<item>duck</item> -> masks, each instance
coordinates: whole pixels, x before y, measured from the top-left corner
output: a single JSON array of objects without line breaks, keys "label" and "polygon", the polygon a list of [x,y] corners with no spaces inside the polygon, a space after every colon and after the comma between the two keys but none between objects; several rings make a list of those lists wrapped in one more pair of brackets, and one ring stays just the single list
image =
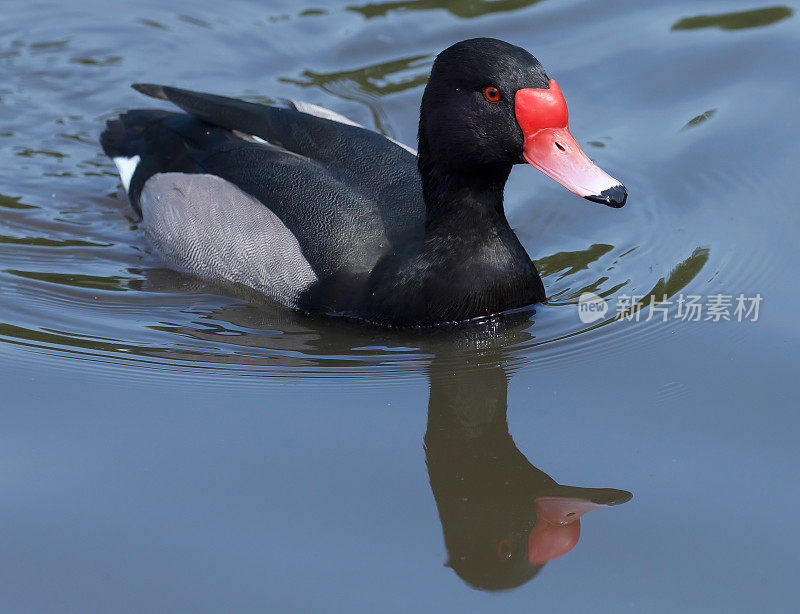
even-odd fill
[{"label": "duck", "polygon": [[215,280],[244,285],[289,308],[312,314],[339,316],[392,327],[424,327],[486,318],[545,301],[546,292],[536,267],[507,220],[503,202],[504,187],[514,164],[528,163],[579,196],[617,209],[626,203],[627,189],[588,159],[569,130],[567,105],[561,89],[532,54],[520,47],[492,38],[475,38],[455,43],[436,56],[421,101],[417,151],[322,107],[296,101],[274,106],[163,85],[138,83],[131,86],[140,93],[169,102],[181,110],[134,109],[108,121],[100,140],[104,152],[113,160],[132,209],[148,241],[167,264],[180,271]]}]

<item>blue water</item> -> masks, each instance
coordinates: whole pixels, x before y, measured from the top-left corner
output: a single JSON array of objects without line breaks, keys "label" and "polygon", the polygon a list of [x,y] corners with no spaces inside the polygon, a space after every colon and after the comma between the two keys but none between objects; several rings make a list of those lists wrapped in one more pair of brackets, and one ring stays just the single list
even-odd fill
[{"label": "blue water", "polygon": [[[0,486],[0,610],[11,612],[257,612],[268,611],[493,612],[504,609],[568,612],[740,612],[793,610],[799,569],[798,408],[797,170],[800,159],[798,5],[736,1],[649,3],[533,0],[270,3],[244,2],[11,2],[0,7]],[[419,100],[433,56],[457,39],[490,35],[524,46],[538,57],[566,94],[573,132],[591,157],[629,188],[629,204],[616,211],[580,200],[530,168],[515,168],[505,195],[509,220],[541,270],[551,301],[531,312],[471,329],[400,333],[298,315],[167,270],[146,242],[128,210],[115,170],[96,142],[105,120],[127,108],[159,105],[127,88],[135,80],[169,84],[261,101],[298,98],[326,106],[413,146]],[[630,490],[632,501],[584,516],[578,546],[534,574],[512,556],[515,573],[492,558],[494,541],[532,517],[535,492],[521,483],[537,469],[562,484]],[[674,317],[679,295],[762,295],[758,321],[686,322]],[[671,301],[668,322],[642,309],[638,323],[614,312],[622,296],[654,293]],[[517,588],[485,591],[460,565],[456,545],[476,547],[487,542],[487,558],[476,558],[477,575],[499,574]],[[585,289],[608,299],[607,317],[590,325],[580,321],[575,303]],[[445,478],[466,488],[438,486],[439,468]]]}]

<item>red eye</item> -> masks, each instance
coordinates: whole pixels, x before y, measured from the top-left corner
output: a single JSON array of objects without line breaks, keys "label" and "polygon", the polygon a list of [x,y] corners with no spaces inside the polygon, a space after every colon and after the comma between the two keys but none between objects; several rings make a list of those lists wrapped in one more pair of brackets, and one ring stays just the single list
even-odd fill
[{"label": "red eye", "polygon": [[491,102],[498,102],[501,98],[501,94],[499,89],[493,86],[489,86],[484,89],[484,95],[487,100]]}]

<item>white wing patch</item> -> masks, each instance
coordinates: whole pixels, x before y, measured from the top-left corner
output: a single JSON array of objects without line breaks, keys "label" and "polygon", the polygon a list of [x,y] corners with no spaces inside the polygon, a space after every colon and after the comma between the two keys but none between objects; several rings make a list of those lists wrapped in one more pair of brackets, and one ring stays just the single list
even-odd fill
[{"label": "white wing patch", "polygon": [[305,113],[341,123],[358,127],[363,127],[363,126],[336,112],[315,104],[297,100],[290,100],[288,101],[295,110]]},{"label": "white wing patch", "polygon": [[[349,125],[364,128],[364,126],[355,122],[344,116],[336,112],[314,104],[296,100],[289,100],[288,102],[295,110],[312,115]],[[387,136],[387,139],[416,156],[418,151]]]},{"label": "white wing patch", "polygon": [[141,159],[139,155],[137,155],[130,157],[125,157],[121,156],[113,158],[113,161],[117,168],[124,188],[127,194],[129,190],[130,182]]}]

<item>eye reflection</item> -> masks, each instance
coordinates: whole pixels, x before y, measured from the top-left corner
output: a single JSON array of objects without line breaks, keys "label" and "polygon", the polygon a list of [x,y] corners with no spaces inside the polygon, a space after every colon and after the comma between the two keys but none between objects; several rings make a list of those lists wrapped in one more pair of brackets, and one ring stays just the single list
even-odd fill
[{"label": "eye reflection", "polygon": [[510,540],[505,539],[498,542],[497,547],[497,551],[498,557],[501,561],[510,559],[512,556],[512,545]]}]

